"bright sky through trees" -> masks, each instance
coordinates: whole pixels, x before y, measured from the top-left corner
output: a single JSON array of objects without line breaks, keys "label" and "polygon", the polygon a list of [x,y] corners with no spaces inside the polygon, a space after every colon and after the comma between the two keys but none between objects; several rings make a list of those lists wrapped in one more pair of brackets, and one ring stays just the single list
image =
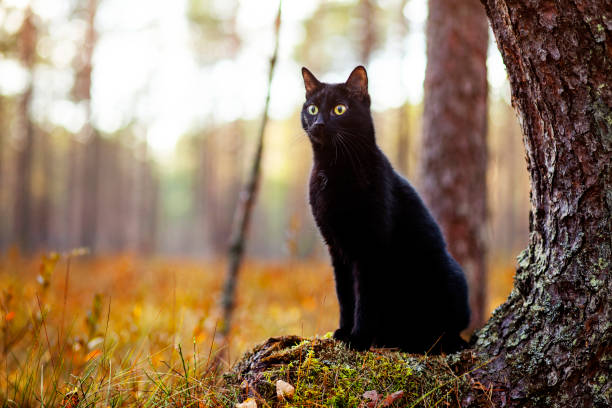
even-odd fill
[{"label": "bright sky through trees", "polygon": [[[241,118],[255,118],[261,111],[265,93],[268,60],[273,42],[271,38],[277,1],[242,0],[238,9],[237,28],[239,36],[245,39],[235,59],[222,59],[206,65],[199,62],[196,53],[205,48],[194,48],[189,25],[186,0],[102,0],[96,21],[99,38],[94,57],[92,105],[95,126],[104,132],[111,133],[133,121],[143,124],[141,137],[146,137],[157,156],[171,154],[179,138],[191,129]],[[33,107],[36,118],[63,126],[76,133],[85,122],[84,107],[70,101],[69,94],[72,83],[71,62],[77,52],[77,42],[84,34],[84,22],[69,17],[70,3],[63,0],[6,0],[5,4],[23,10],[29,3],[49,28],[39,47],[39,54],[51,62],[35,70],[36,81],[45,85],[36,88],[36,97]],[[410,0],[403,13],[410,20],[410,33],[401,46],[391,40],[375,51],[368,69],[374,110],[380,110],[400,106],[406,99],[415,104],[422,99],[425,64],[425,45],[424,26],[427,13],[425,0]],[[302,62],[293,60],[295,46],[304,40],[303,20],[312,15],[320,1],[285,0],[283,4],[283,19],[279,65],[272,89],[271,114],[272,118],[284,118],[296,111],[303,98],[303,86],[299,72]],[[23,90],[29,79],[16,61],[0,59],[0,93],[15,94]],[[496,91],[505,86],[506,74],[496,47],[491,47],[488,62],[490,83]],[[0,11],[0,22],[8,31],[20,28],[21,16],[19,11],[11,13]],[[347,61],[344,71],[320,75],[320,79],[333,82],[342,81],[359,61]],[[212,3],[215,12],[221,15],[233,12],[224,0],[217,0]],[[400,61],[399,46],[405,49],[405,61]]]}]

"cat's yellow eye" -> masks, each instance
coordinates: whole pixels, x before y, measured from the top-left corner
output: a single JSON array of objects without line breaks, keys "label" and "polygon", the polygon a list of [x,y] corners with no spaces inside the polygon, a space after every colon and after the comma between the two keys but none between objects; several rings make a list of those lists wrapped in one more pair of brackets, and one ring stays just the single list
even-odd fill
[{"label": "cat's yellow eye", "polygon": [[343,114],[347,111],[347,107],[346,106],[342,104],[339,104],[334,107],[334,114],[338,115],[342,115]]},{"label": "cat's yellow eye", "polygon": [[311,115],[316,115],[318,112],[318,107],[315,105],[309,105],[307,108],[307,112]]}]

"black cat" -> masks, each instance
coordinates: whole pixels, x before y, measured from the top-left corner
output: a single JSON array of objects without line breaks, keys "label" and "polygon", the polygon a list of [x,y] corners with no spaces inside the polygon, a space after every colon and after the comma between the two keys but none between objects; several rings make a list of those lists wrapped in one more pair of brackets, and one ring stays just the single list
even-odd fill
[{"label": "black cat", "polygon": [[470,315],[465,277],[459,265],[449,254],[439,227],[411,185],[394,171],[388,160],[376,144],[365,67],[357,66],[344,84],[320,83],[308,69],[301,68],[307,95],[301,115],[302,125],[312,144],[314,160],[310,181],[310,204],[317,224],[326,242],[332,259],[340,310],[340,327],[334,332],[334,338],[344,341],[353,349],[364,350],[371,346],[398,348],[406,352],[425,353],[454,352],[467,345],[458,333],[468,325]]}]

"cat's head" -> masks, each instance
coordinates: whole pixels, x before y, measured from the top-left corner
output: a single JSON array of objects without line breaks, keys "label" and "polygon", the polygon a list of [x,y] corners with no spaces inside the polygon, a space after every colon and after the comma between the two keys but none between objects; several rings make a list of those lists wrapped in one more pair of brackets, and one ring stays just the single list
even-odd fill
[{"label": "cat's head", "polygon": [[339,138],[341,143],[350,142],[350,138],[358,138],[364,141],[374,141],[374,132],[370,109],[370,97],[368,93],[368,80],[366,71],[363,66],[358,66],[350,74],[346,82],[334,84],[322,83],[307,69],[303,66],[302,71],[306,93],[306,100],[303,106],[301,117],[302,126],[309,137],[314,147],[321,148],[334,147]]}]

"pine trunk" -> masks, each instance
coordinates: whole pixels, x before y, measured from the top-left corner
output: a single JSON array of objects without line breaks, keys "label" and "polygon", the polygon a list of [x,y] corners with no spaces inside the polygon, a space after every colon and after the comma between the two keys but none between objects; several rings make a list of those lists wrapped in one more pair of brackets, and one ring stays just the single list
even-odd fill
[{"label": "pine trunk", "polygon": [[20,98],[18,116],[20,137],[19,138],[19,149],[16,162],[16,174],[14,210],[13,236],[22,251],[28,253],[32,250],[31,217],[33,212],[31,207],[32,199],[31,181],[34,137],[34,130],[33,125],[29,116],[29,108],[32,96],[32,88],[31,85]]},{"label": "pine trunk", "polygon": [[32,201],[32,176],[34,141],[34,126],[30,117],[30,108],[33,91],[33,81],[32,77],[36,56],[37,31],[32,10],[27,7],[23,23],[18,34],[19,60],[28,71],[31,77],[25,92],[20,96],[17,115],[19,138],[19,148],[16,163],[16,185],[14,208],[13,236],[20,248],[27,253],[32,250],[32,227],[31,218],[33,213],[31,205]]},{"label": "pine trunk", "polygon": [[468,277],[472,315],[472,327],[480,327],[486,319],[486,249],[484,234],[486,219],[486,179],[487,159],[486,142],[487,120],[487,92],[486,61],[488,37],[486,16],[478,0],[430,0],[427,27],[427,66],[425,84],[424,120],[421,179],[424,198],[443,230],[451,253],[462,266]]},{"label": "pine trunk", "polygon": [[560,0],[555,2],[532,0],[483,0],[509,75],[513,102],[521,123],[531,184],[530,240],[528,249],[521,254],[512,294],[477,335],[476,350],[495,360],[478,373],[477,378],[499,390],[492,395],[500,406],[533,407],[607,407],[612,405],[610,374],[612,344],[610,288],[612,196],[612,9],[608,0]]},{"label": "pine trunk", "polygon": [[86,247],[93,251],[96,249],[99,192],[100,140],[100,135],[93,126],[92,121],[91,95],[93,60],[93,54],[97,39],[97,35],[95,27],[95,19],[99,0],[89,0],[84,11],[87,25],[87,30],[82,46],[82,51],[75,61],[77,70],[73,92],[75,99],[85,104],[87,115],[87,121],[81,133],[81,137],[84,143],[84,160],[82,169],[83,175],[81,190],[82,194],[82,207],[80,227],[79,245]]}]

